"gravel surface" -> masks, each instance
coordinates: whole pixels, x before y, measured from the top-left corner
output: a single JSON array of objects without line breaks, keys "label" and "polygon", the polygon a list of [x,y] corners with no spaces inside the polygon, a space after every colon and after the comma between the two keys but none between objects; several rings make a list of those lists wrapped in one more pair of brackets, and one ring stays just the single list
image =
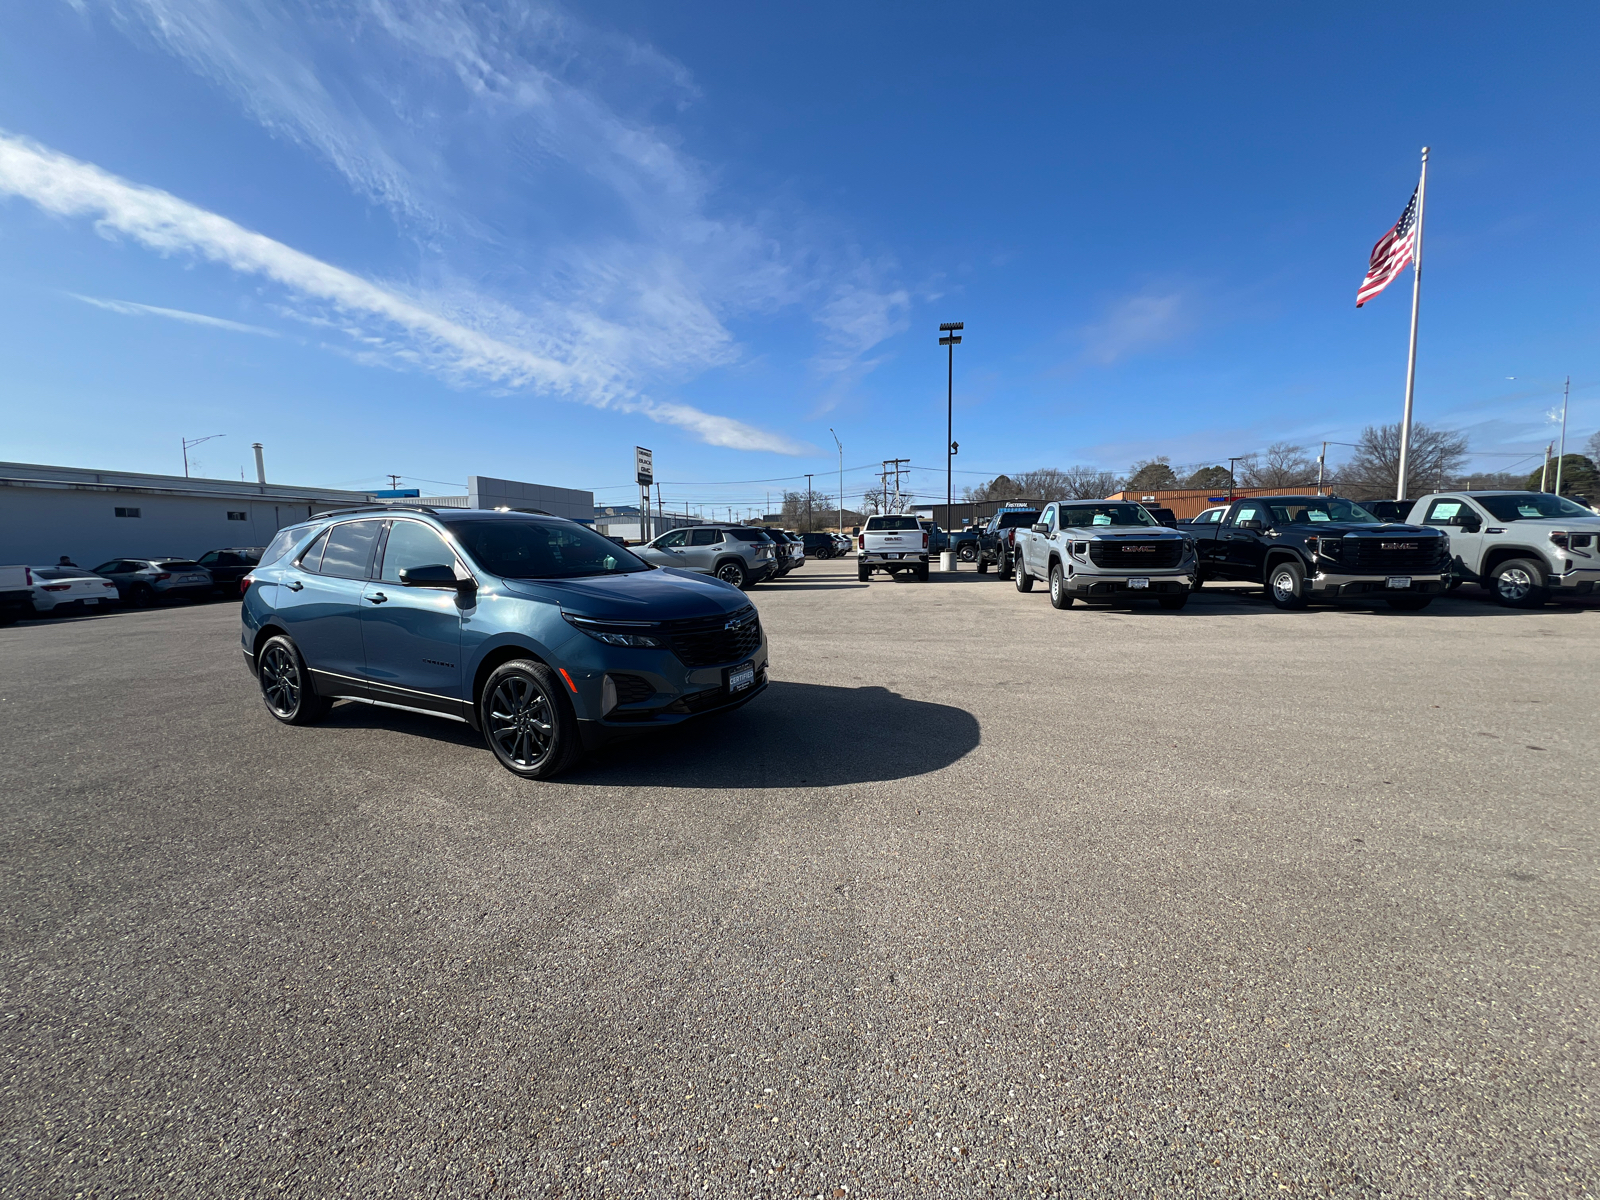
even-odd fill
[{"label": "gravel surface", "polygon": [[683,735],[605,752],[546,785],[517,781],[461,726],[346,703],[317,728],[284,728],[265,714],[236,648],[236,610],[224,604],[27,623],[0,631],[0,795],[5,843],[0,1192],[9,1197],[1268,1195],[1582,1197],[1597,1187],[1596,696],[1600,611],[1591,605],[1508,613],[1467,592],[1418,615],[1348,609],[1279,614],[1257,597],[1208,590],[1182,612],[1057,610],[976,573],[857,585],[850,561],[815,564],[751,594],[770,630],[774,685],[742,711]]}]

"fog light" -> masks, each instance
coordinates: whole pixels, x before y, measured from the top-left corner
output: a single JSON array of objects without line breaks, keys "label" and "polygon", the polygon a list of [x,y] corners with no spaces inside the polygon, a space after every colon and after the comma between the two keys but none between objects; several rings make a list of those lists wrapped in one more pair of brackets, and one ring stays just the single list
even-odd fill
[{"label": "fog light", "polygon": [[602,717],[607,715],[618,705],[618,698],[616,686],[611,676],[608,674],[603,677],[602,688]]}]

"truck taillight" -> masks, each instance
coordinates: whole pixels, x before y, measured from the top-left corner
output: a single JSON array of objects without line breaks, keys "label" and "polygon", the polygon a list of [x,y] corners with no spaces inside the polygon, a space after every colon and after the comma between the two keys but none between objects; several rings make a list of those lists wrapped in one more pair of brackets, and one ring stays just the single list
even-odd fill
[{"label": "truck taillight", "polygon": [[865,535],[863,534],[858,535],[858,550],[865,550]]},{"label": "truck taillight", "polygon": [[927,531],[924,531],[922,535],[922,545],[925,550],[929,545],[929,535]]}]

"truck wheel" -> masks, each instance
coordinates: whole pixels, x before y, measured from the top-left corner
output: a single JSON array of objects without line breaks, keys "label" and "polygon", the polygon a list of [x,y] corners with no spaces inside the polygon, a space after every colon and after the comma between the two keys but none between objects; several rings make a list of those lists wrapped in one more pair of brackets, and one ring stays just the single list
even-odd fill
[{"label": "truck wheel", "polygon": [[1164,610],[1180,610],[1185,607],[1192,593],[1188,591],[1175,595],[1165,595],[1158,597],[1159,606]]},{"label": "truck wheel", "polygon": [[928,564],[924,563],[914,568],[913,573],[915,579],[921,582],[927,582],[929,578],[930,568]]},{"label": "truck wheel", "polygon": [[1538,607],[1545,603],[1549,595],[1544,572],[1540,564],[1530,559],[1512,559],[1498,565],[1491,574],[1490,587],[1498,602],[1509,607]]},{"label": "truck wheel", "polygon": [[1429,606],[1434,598],[1430,595],[1407,595],[1388,598],[1387,603],[1391,608],[1401,611],[1419,611]]},{"label": "truck wheel", "polygon": [[1049,582],[1051,604],[1057,609],[1065,609],[1071,607],[1073,598],[1066,588],[1065,575],[1060,563],[1051,564]]},{"label": "truck wheel", "polygon": [[864,583],[869,582],[871,571],[868,566],[858,564],[858,581]]},{"label": "truck wheel", "polygon": [[990,564],[986,559],[979,557],[977,561],[977,572],[980,574],[987,573]]},{"label": "truck wheel", "polygon": [[1267,579],[1267,593],[1273,604],[1280,609],[1291,610],[1305,608],[1306,602],[1303,594],[1304,586],[1304,572],[1298,563],[1292,560],[1283,560],[1269,568]]},{"label": "truck wheel", "polygon": [[997,577],[1002,580],[1012,579],[1015,568],[1013,560],[1002,551],[996,562],[996,569]]},{"label": "truck wheel", "polygon": [[1033,577],[1029,574],[1024,566],[1019,563],[1014,566],[1013,572],[1016,590],[1023,593],[1031,592],[1034,582]]},{"label": "truck wheel", "polygon": [[975,547],[969,543],[961,545],[958,554],[959,560],[965,562],[973,562],[977,557],[977,552]]}]

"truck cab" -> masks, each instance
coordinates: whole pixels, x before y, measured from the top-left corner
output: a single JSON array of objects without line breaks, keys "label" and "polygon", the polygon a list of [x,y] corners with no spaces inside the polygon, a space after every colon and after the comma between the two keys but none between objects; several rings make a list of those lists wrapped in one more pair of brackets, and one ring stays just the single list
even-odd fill
[{"label": "truck cab", "polygon": [[1513,607],[1536,607],[1555,595],[1591,596],[1600,584],[1600,514],[1556,494],[1524,491],[1463,491],[1429,494],[1416,501],[1412,514],[1423,526],[1446,533],[1449,538],[1451,586],[1467,581],[1480,584],[1501,603]]},{"label": "truck cab", "polygon": [[1327,496],[1287,495],[1244,498],[1232,502],[1217,521],[1189,524],[1183,530],[1197,544],[1201,580],[1247,582],[1265,586],[1269,599],[1279,608],[1298,610],[1314,600],[1383,598],[1394,609],[1418,611],[1448,588],[1450,539],[1437,529],[1381,521],[1351,500]]}]

